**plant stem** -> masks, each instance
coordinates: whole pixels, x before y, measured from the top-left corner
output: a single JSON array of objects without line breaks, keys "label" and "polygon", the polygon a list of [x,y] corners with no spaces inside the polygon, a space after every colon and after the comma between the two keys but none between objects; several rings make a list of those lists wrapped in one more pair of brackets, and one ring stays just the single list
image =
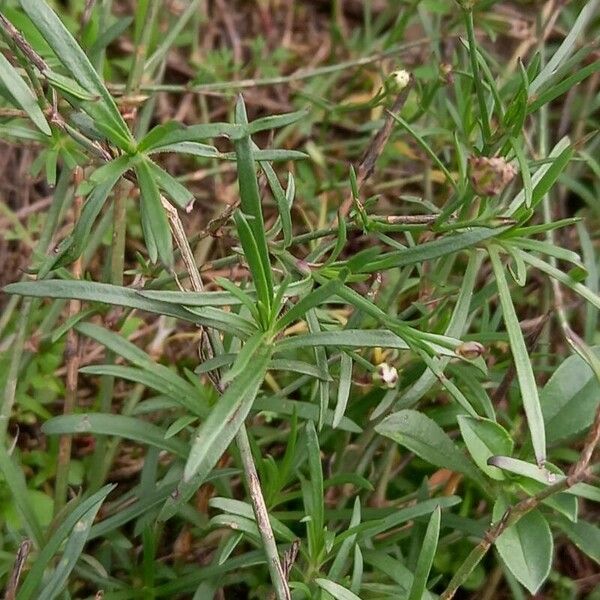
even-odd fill
[{"label": "plant stem", "polygon": [[[244,473],[256,520],[268,561],[268,565],[277,600],[291,600],[291,594],[278,552],[265,501],[251,451],[245,424],[242,424],[236,436],[236,441],[242,462]],[[177,211],[166,200],[162,199],[163,206],[167,213],[173,235],[189,275],[192,288],[197,292],[202,292],[204,288],[193,254]],[[216,333],[210,330],[207,332],[203,331],[201,346],[201,354],[208,353],[213,357],[220,345],[220,340],[216,340]],[[217,390],[222,393],[225,388],[218,378],[212,379]],[[215,348],[216,341],[219,345]]]},{"label": "plant stem", "polygon": [[586,438],[580,458],[569,475],[552,485],[508,508],[500,520],[489,527],[481,541],[471,552],[455,573],[447,588],[440,597],[440,600],[450,600],[487,553],[490,548],[504,531],[515,524],[525,515],[540,505],[543,500],[568,489],[584,480],[592,473],[600,470],[600,464],[594,465],[590,470],[588,468],[594,451],[600,441],[600,405],[596,412],[594,420]]},{"label": "plant stem", "polygon": [[245,425],[243,424],[236,436],[236,441],[239,451],[258,528],[260,532],[264,550],[268,560],[268,567],[278,600],[291,600],[290,590],[281,563],[263,495],[260,483],[254,462]]}]

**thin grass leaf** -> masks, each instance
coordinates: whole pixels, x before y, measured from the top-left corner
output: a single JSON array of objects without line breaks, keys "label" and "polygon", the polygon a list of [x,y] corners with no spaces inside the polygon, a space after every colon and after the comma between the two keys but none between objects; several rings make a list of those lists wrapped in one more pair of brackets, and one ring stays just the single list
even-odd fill
[{"label": "thin grass leaf", "polygon": [[545,427],[538,394],[537,386],[529,356],[520,325],[511,297],[510,291],[498,250],[495,246],[489,246],[489,254],[497,286],[513,358],[517,372],[517,377],[521,394],[521,399],[525,411],[536,458],[538,464],[543,465],[546,458],[546,450]]},{"label": "thin grass leaf", "polygon": [[183,395],[187,395],[194,396],[198,394],[198,390],[184,379],[167,367],[158,363],[148,354],[136,346],[121,335],[94,324],[90,323],[81,323],[76,326],[76,330],[87,337],[97,341],[115,353],[121,356],[133,364],[150,372],[164,381],[166,385],[179,392]]},{"label": "thin grass leaf", "polygon": [[408,600],[421,600],[426,590],[426,585],[433,562],[438,543],[441,517],[441,509],[439,505],[433,512],[428,524],[423,541],[416,568],[411,588],[409,593]]},{"label": "thin grass leaf", "polygon": [[221,153],[213,146],[208,145],[197,142],[187,141],[182,141],[176,143],[166,144],[150,149],[146,152],[150,155],[160,153],[178,153],[187,154],[203,158],[217,158],[221,157]]},{"label": "thin grass leaf", "polygon": [[245,131],[243,127],[239,125],[227,123],[215,123],[203,124],[185,127],[178,123],[170,121],[155,127],[138,143],[138,151],[142,153],[158,152],[161,147],[176,144],[188,142],[197,142],[201,140],[218,137],[227,137],[235,139],[241,136]]},{"label": "thin grass leaf", "polygon": [[[282,187],[272,166],[267,161],[261,161],[260,165],[267,179],[270,188],[277,205],[283,234],[284,248],[286,248],[291,244],[292,238],[292,224],[290,206],[287,196]],[[293,181],[293,177],[288,183],[288,188]]]},{"label": "thin grass leaf", "polygon": [[352,359],[347,353],[342,352],[340,359],[340,371],[336,404],[332,426],[336,429],[345,412],[349,397],[352,381]]},{"label": "thin grass leaf", "polygon": [[441,171],[452,188],[457,191],[458,187],[447,167],[443,164],[436,153],[425,140],[423,136],[419,135],[414,128],[410,125],[401,117],[392,113],[389,113],[392,118],[413,137],[433,162]]},{"label": "thin grass leaf", "polygon": [[[547,157],[552,160],[542,165],[535,173],[531,179],[531,183],[533,187],[532,192],[531,204],[534,208],[544,196],[554,183],[564,168],[571,158],[574,151],[570,143],[569,138],[565,136],[556,144]],[[522,212],[525,202],[525,191],[523,188],[514,198],[504,213],[505,217],[512,217],[517,215],[518,211]]]},{"label": "thin grass leaf", "polygon": [[548,81],[560,66],[573,53],[576,48],[576,43],[588,24],[597,14],[597,9],[600,4],[599,0],[591,0],[583,7],[574,24],[570,27],[567,35],[557,50],[538,75],[533,80],[530,85],[529,92],[533,94]]},{"label": "thin grass leaf", "polygon": [[[251,521],[255,521],[255,516],[252,506],[248,503],[233,499],[220,497],[215,497],[210,499],[209,504],[211,507],[231,514],[243,517]],[[275,534],[281,539],[287,542],[291,542],[298,536],[279,520],[270,515],[269,520]]]},{"label": "thin grass leaf", "polygon": [[[265,233],[261,202],[252,147],[252,141],[248,134],[234,142],[237,162],[239,190],[240,194],[241,210],[248,222],[258,253],[269,295],[269,300],[263,299],[266,306],[270,308],[273,295],[273,287],[267,243]],[[240,95],[236,104],[236,123],[246,127],[248,122],[243,99]]]},{"label": "thin grass leaf", "polygon": [[46,298],[61,298],[66,299],[73,298],[86,301],[103,303],[137,309],[163,315],[172,316],[187,321],[194,322],[194,316],[185,309],[171,303],[145,297],[136,290],[129,288],[102,283],[83,281],[54,279],[37,281],[21,282],[10,284],[4,288],[5,293]]},{"label": "thin grass leaf", "polygon": [[250,410],[266,373],[272,350],[265,337],[263,343],[258,346],[253,358],[253,369],[244,371],[240,376],[233,380],[196,433],[185,467],[183,476],[176,490],[163,507],[159,516],[163,521],[173,515],[179,507],[191,497],[212,470],[235,436]]},{"label": "thin grass leaf", "polygon": [[94,113],[106,121],[107,126],[115,132],[116,136],[112,141],[127,151],[134,150],[134,140],[111,95],[104,85],[100,77],[78,44],[59,18],[46,3],[45,0],[19,0],[22,8],[35,25],[59,59],[76,81],[87,91],[98,96],[102,101],[92,103]]},{"label": "thin grass leaf", "polygon": [[259,132],[267,130],[281,128],[299,121],[307,117],[309,112],[305,110],[301,110],[299,111],[265,117],[257,119],[248,125],[248,133],[252,135]]},{"label": "thin grass leaf", "polygon": [[47,136],[51,136],[52,132],[40,107],[36,98],[20,75],[2,53],[0,53],[0,80],[14,99],[17,105],[22,108],[40,131]]},{"label": "thin grass leaf", "polygon": [[58,597],[66,586],[70,575],[80,557],[88,537],[95,518],[105,498],[101,498],[93,505],[88,510],[74,525],[71,534],[67,540],[62,554],[62,558],[48,579],[44,582],[44,586],[37,600],[53,600]]},{"label": "thin grass leaf", "polygon": [[[312,403],[283,399],[279,397],[260,397],[255,400],[254,409],[256,410],[283,415],[290,417],[296,415],[300,418],[317,422],[319,417],[319,406]],[[362,432],[362,428],[349,418],[344,416],[339,423],[337,429],[354,433],[358,433]],[[332,427],[334,412],[328,409],[325,413],[324,418],[324,424]]]},{"label": "thin grass leaf", "polygon": [[328,299],[335,295],[339,291],[341,283],[339,280],[332,280],[314,290],[305,296],[290,309],[279,318],[275,325],[275,331],[281,331],[296,321],[303,319],[308,311],[322,304]]},{"label": "thin grass leaf", "polygon": [[465,474],[476,482],[486,487],[482,477],[475,467],[457,447],[451,439],[436,422],[424,414],[414,410],[402,410],[387,417],[374,428],[378,434],[386,436],[412,451],[429,463],[440,468],[445,468]]},{"label": "thin grass leaf", "polygon": [[80,373],[91,375],[104,375],[124,379],[124,380],[139,383],[164,395],[197,416],[203,417],[208,414],[208,404],[205,398],[202,398],[198,391],[194,388],[184,390],[179,386],[174,386],[150,369],[145,368],[136,368],[123,365],[107,364],[102,364],[98,365],[89,365],[80,369]]},{"label": "thin grass leaf", "polygon": [[[226,291],[194,292],[139,290],[137,293],[141,296],[164,303],[187,306],[191,307],[196,306],[234,306],[242,304],[247,305],[247,300],[241,300],[240,295],[229,288]],[[287,286],[283,295],[285,298],[297,296],[302,296],[310,292],[313,285],[312,278],[309,277],[300,281],[294,282]],[[251,299],[252,303],[256,301],[256,290],[251,288],[240,290]],[[275,293],[279,290],[281,286],[276,286]],[[219,283],[224,283],[223,279],[219,279]]]},{"label": "thin grass leaf", "polygon": [[231,369],[225,373],[220,382],[225,385],[239,376],[246,370],[249,368],[250,363],[253,359],[261,345],[264,345],[264,334],[260,332],[256,332],[246,341],[242,347],[241,351],[237,353],[236,359]]},{"label": "thin grass leaf", "polygon": [[165,450],[179,457],[186,458],[189,451],[188,445],[180,439],[165,439],[165,431],[156,426],[136,418],[113,414],[91,413],[89,414],[67,415],[56,417],[45,422],[42,427],[43,432],[49,435],[87,433],[116,436],[136,441]]},{"label": "thin grass leaf", "polygon": [[324,503],[323,471],[321,461],[321,454],[317,432],[313,421],[308,421],[306,425],[306,438],[308,458],[308,463],[310,479],[310,505],[306,506],[307,514],[310,518],[307,527],[309,550],[309,556],[314,557],[319,555],[324,543],[325,510]]},{"label": "thin grass leaf", "polygon": [[524,204],[527,209],[532,208],[533,198],[533,188],[530,170],[521,145],[519,141],[512,136],[509,140],[518,162],[523,185],[524,199]]},{"label": "thin grass leaf", "polygon": [[[171,266],[173,262],[172,243],[168,220],[162,204],[158,187],[147,161],[141,161],[134,166],[140,190],[140,211],[143,230],[151,260],[154,264],[159,257],[166,266]],[[156,254],[150,251],[156,248]]]},{"label": "thin grass leaf", "polygon": [[[243,248],[245,257],[252,274],[253,281],[256,287],[259,305],[265,307],[262,313],[263,323],[263,327],[266,327],[266,320],[271,312],[273,297],[273,287],[270,264],[264,262],[259,245],[255,237],[253,230],[244,213],[240,211],[236,211],[234,218],[238,235]],[[259,314],[262,314],[259,307]]]},{"label": "thin grass leaf", "polygon": [[166,171],[160,167],[155,163],[151,161],[146,162],[157,184],[170,199],[179,207],[187,212],[191,211],[195,199],[193,194]]},{"label": "thin grass leaf", "polygon": [[361,598],[346,588],[335,582],[322,578],[316,578],[315,583],[321,588],[333,596],[337,600],[361,600]]},{"label": "thin grass leaf", "polygon": [[[503,456],[495,456],[488,459],[488,464],[520,476],[528,478],[548,486],[561,482],[565,477],[559,470],[555,468],[551,471],[547,468],[541,468],[538,466],[519,459]],[[586,498],[593,501],[600,502],[600,488],[584,483],[579,483],[566,489],[564,493]]]},{"label": "thin grass leaf", "polygon": [[255,323],[235,313],[216,308],[208,307],[186,307],[186,310],[193,314],[197,323],[219,330],[231,333],[243,339],[252,335],[256,332],[257,327]]},{"label": "thin grass leaf", "polygon": [[414,246],[405,250],[381,254],[377,259],[370,262],[361,269],[361,273],[370,273],[419,263],[428,260],[439,258],[469,248],[474,247],[484,241],[497,236],[507,231],[508,227],[504,226],[496,228],[473,228],[457,234],[448,235],[430,242]]},{"label": "thin grass leaf", "polygon": [[567,274],[548,263],[532,255],[531,253],[516,249],[515,252],[518,252],[525,262],[545,273],[550,277],[555,279],[567,287],[571,289],[595,307],[600,309],[600,296],[586,286],[581,283],[576,281]]},{"label": "thin grass leaf", "polygon": [[101,505],[107,496],[115,489],[117,485],[107,485],[88,498],[80,502],[60,523],[52,535],[38,554],[20,588],[16,600],[29,600],[38,589],[42,581],[45,569],[50,562],[58,553],[62,545],[79,522],[92,512],[97,511],[96,505]]},{"label": "thin grass leaf", "polygon": [[13,498],[17,512],[20,516],[24,527],[30,537],[38,548],[42,546],[43,536],[42,528],[37,516],[32,507],[29,496],[24,474],[21,468],[16,465],[14,458],[10,456],[4,444],[0,444],[0,471],[3,476],[5,484]]}]

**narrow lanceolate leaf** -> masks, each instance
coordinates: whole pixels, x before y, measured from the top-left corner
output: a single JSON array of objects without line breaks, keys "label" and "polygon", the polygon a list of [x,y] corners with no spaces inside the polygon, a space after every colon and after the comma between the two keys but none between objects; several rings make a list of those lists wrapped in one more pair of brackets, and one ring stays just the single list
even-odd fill
[{"label": "narrow lanceolate leaf", "polygon": [[421,600],[426,590],[427,579],[428,579],[437,547],[439,536],[441,516],[441,508],[438,506],[433,513],[428,524],[423,541],[409,595],[408,600]]},{"label": "narrow lanceolate leaf", "polygon": [[458,234],[447,235],[439,239],[402,250],[383,254],[360,269],[360,272],[369,273],[417,263],[427,260],[431,260],[454,253],[467,248],[475,247],[483,241],[499,235],[509,228],[506,226],[495,228],[474,228]]},{"label": "narrow lanceolate leaf", "polygon": [[410,450],[423,459],[436,467],[445,468],[462,473],[478,482],[482,482],[482,477],[474,466],[456,446],[452,440],[437,423],[422,413],[414,410],[402,410],[390,415],[375,427],[376,431],[380,434],[390,438]]},{"label": "narrow lanceolate leaf", "polygon": [[251,363],[253,368],[247,369],[234,379],[215,405],[211,413],[199,428],[193,440],[192,447],[185,466],[183,477],[176,490],[164,506],[160,515],[162,519],[170,518],[177,510],[180,505],[189,499],[210,473],[235,436],[250,410],[264,378],[271,355],[271,346],[264,337],[262,344],[258,345]]},{"label": "narrow lanceolate leaf", "polygon": [[[153,263],[158,257],[165,265],[170,266],[173,262],[171,234],[166,214],[161,202],[159,190],[150,168],[146,161],[141,161],[134,166],[140,189],[140,209],[142,226],[150,257]],[[156,254],[152,251],[156,248]]]},{"label": "narrow lanceolate leaf", "polygon": [[[241,209],[247,219],[254,238],[263,268],[267,273],[267,283],[272,296],[273,288],[267,244],[264,227],[261,202],[251,140],[250,135],[246,135],[235,141],[235,152],[237,160],[238,177]],[[247,118],[245,106],[241,95],[236,106],[236,123],[243,126],[247,126]]]},{"label": "narrow lanceolate leaf", "polygon": [[248,125],[248,132],[251,134],[266,130],[280,128],[296,122],[308,116],[308,112],[305,110],[301,110],[295,112],[265,117],[255,120]]},{"label": "narrow lanceolate leaf", "polygon": [[51,130],[42,112],[34,95],[28,86],[15,69],[2,53],[0,53],[0,80],[14,99],[17,105],[23,109],[32,121],[41,132],[48,136],[52,134]]},{"label": "narrow lanceolate leaf", "polygon": [[[532,594],[536,594],[549,574],[552,562],[553,548],[553,538],[548,523],[541,513],[536,508],[525,515],[515,524],[507,528],[498,538],[495,543],[496,548],[502,559],[511,572],[528,590]],[[494,522],[500,521],[508,505],[503,498],[499,498],[494,505],[493,514]]]},{"label": "narrow lanceolate leaf", "polygon": [[318,578],[314,580],[320,588],[321,588],[333,596],[337,600],[361,600],[361,598],[346,588],[335,582],[322,578]]},{"label": "narrow lanceolate leaf", "polygon": [[62,545],[76,526],[78,522],[95,509],[98,504],[102,502],[117,485],[107,485],[91,496],[76,506],[58,526],[50,538],[39,552],[19,590],[16,600],[28,600],[33,597],[38,597],[33,595],[39,587],[45,570],[50,561],[59,551]]},{"label": "narrow lanceolate leaf", "polygon": [[61,560],[57,564],[54,570],[44,582],[43,587],[40,593],[37,597],[37,600],[55,600],[67,585],[71,573],[80,558],[89,535],[92,526],[97,514],[105,498],[100,496],[96,501],[79,519],[74,525],[64,547]]},{"label": "narrow lanceolate leaf", "polygon": [[63,415],[46,421],[42,427],[43,432],[49,435],[84,433],[94,433],[104,435],[113,435],[136,441],[165,450],[177,456],[186,457],[188,453],[188,445],[180,439],[165,439],[165,432],[159,427],[132,417],[113,414],[91,413],[89,414]]},{"label": "narrow lanceolate leaf", "polygon": [[537,462],[542,466],[546,457],[546,450],[545,427],[538,394],[537,386],[529,356],[520,325],[513,303],[498,249],[493,246],[489,246],[489,253],[492,265],[514,362],[516,367],[522,403],[526,414],[529,429]]},{"label": "narrow lanceolate leaf", "polygon": [[43,540],[43,531],[36,512],[34,510],[30,500],[23,470],[15,463],[15,459],[10,455],[4,443],[0,445],[0,472],[3,478],[3,485],[5,485],[14,500],[17,512],[21,518],[25,530],[36,546],[40,546]]},{"label": "narrow lanceolate leaf", "polygon": [[188,212],[191,210],[194,200],[193,194],[184,186],[166,171],[150,160],[147,163],[157,184],[172,201],[178,206]]},{"label": "narrow lanceolate leaf", "polygon": [[600,4],[599,0],[590,0],[583,8],[572,26],[571,26],[567,35],[557,50],[541,71],[530,84],[529,93],[533,94],[549,81],[558,68],[567,60],[576,49],[578,38],[581,36],[589,22],[598,14],[598,8]]},{"label": "narrow lanceolate leaf", "polygon": [[[522,460],[503,456],[494,456],[489,459],[488,463],[499,468],[523,477],[526,477],[547,486],[560,483],[565,477],[563,473],[556,467],[546,462],[546,467],[542,468],[536,465],[528,463]],[[565,493],[589,499],[596,502],[600,502],[600,488],[591,485],[586,483],[578,483],[565,489]]]},{"label": "narrow lanceolate leaf", "polygon": [[234,219],[237,231],[252,278],[257,291],[257,296],[259,301],[270,315],[271,304],[273,296],[273,286],[270,266],[267,260],[265,263],[260,247],[260,243],[256,238],[252,227],[245,214],[241,211],[237,211],[234,215]]},{"label": "narrow lanceolate leaf", "polygon": [[548,156],[549,162],[541,166],[531,178],[530,186],[533,189],[529,190],[532,199],[527,199],[527,194],[525,188],[520,191],[511,202],[504,214],[507,217],[513,217],[519,210],[524,208],[527,201],[529,201],[533,207],[540,201],[556,180],[572,156],[573,150],[568,137],[563,137],[550,152]]},{"label": "narrow lanceolate leaf", "polygon": [[123,174],[129,167],[130,157],[123,156],[101,167],[102,175],[85,201],[80,215],[70,236],[60,244],[55,255],[44,262],[38,273],[38,278],[44,277],[49,271],[58,266],[67,266],[80,257],[88,241],[93,226],[108,198],[112,190]]},{"label": "narrow lanceolate leaf", "polygon": [[344,415],[349,398],[352,381],[352,357],[343,351],[340,358],[340,369],[338,389],[337,399],[334,414],[333,427],[336,428]]},{"label": "narrow lanceolate leaf", "polygon": [[44,0],[20,0],[20,5],[74,79],[87,91],[99,97],[99,100],[89,104],[93,113],[99,117],[103,118],[107,127],[115,132],[118,139],[110,140],[124,147],[127,151],[134,148],[134,140],[111,95],[104,85],[99,75],[72,35]]},{"label": "narrow lanceolate leaf", "polygon": [[96,282],[54,279],[47,280],[20,282],[10,284],[4,288],[5,293],[44,298],[78,299],[85,301],[103,303],[137,309],[167,316],[172,316],[187,321],[196,322],[192,313],[172,303],[144,297],[135,289]]}]

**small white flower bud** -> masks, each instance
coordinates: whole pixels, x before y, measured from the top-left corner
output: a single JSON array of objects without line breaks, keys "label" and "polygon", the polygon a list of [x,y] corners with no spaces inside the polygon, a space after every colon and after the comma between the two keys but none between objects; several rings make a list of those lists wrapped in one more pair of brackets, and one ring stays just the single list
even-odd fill
[{"label": "small white flower bud", "polygon": [[390,389],[395,387],[398,381],[398,373],[396,368],[385,362],[381,363],[377,366],[377,374],[379,379]]},{"label": "small white flower bud", "polygon": [[389,77],[389,81],[393,84],[395,91],[400,91],[407,87],[410,80],[410,76],[409,72],[403,69],[395,71],[391,73]]}]

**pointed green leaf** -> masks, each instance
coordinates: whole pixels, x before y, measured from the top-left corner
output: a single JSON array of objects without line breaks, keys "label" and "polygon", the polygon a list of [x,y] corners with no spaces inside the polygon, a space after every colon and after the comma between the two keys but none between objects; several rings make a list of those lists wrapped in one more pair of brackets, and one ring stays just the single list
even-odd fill
[{"label": "pointed green leaf", "polygon": [[[534,509],[526,514],[515,524],[507,528],[498,538],[495,543],[496,548],[502,559],[513,575],[528,589],[531,594],[536,594],[546,579],[550,571],[553,553],[553,538],[547,521],[538,510]],[[507,507],[506,501],[502,498],[498,498],[493,508],[493,519],[495,523],[501,519]]]},{"label": "pointed green leaf", "polygon": [[0,80],[4,85],[17,104],[25,111],[32,121],[41,132],[48,136],[53,134],[40,107],[35,96],[28,86],[15,69],[2,53],[0,53]]}]

